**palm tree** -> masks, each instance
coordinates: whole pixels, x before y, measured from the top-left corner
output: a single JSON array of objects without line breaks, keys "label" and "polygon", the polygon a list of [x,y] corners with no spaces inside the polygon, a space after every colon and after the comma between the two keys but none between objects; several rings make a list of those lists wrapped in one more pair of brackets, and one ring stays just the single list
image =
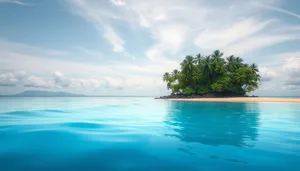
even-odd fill
[{"label": "palm tree", "polygon": [[222,58],[223,54],[223,52],[218,51],[220,50],[215,50],[211,56],[213,62],[215,63],[220,62],[225,60]]},{"label": "palm tree", "polygon": [[180,65],[181,65],[182,71],[187,72],[192,72],[192,71],[194,67],[193,63],[194,59],[193,56],[189,55],[187,56],[186,56],[184,60]]},{"label": "palm tree", "polygon": [[226,58],[227,62],[227,65],[226,66],[228,71],[231,72],[232,72],[236,69],[235,62],[236,59],[235,59],[234,55],[232,55]]},{"label": "palm tree", "polygon": [[241,63],[243,62],[243,59],[239,57],[237,57],[235,58],[236,62]]},{"label": "palm tree", "polygon": [[213,67],[212,65],[213,63],[211,62],[213,62],[210,56],[206,56],[202,62],[202,66],[203,72],[205,75],[207,79],[207,81],[210,85],[212,73],[213,72],[212,67]]},{"label": "palm tree", "polygon": [[203,58],[201,54],[200,53],[198,54],[197,55],[194,59],[194,63],[200,65],[202,60],[203,60]]},{"label": "palm tree", "polygon": [[172,73],[172,76],[175,77],[176,77],[179,72],[177,69],[174,69]]},{"label": "palm tree", "polygon": [[202,73],[202,72],[200,67],[196,67],[193,71],[192,76],[194,77],[192,77],[194,81],[195,79],[196,83],[197,81],[201,80],[203,76]]},{"label": "palm tree", "polygon": [[249,64],[243,64],[242,66],[247,68],[248,66],[249,68]]},{"label": "palm tree", "polygon": [[258,73],[259,71],[257,64],[254,63],[249,66],[254,74],[254,75],[256,79],[256,80],[260,80],[261,77],[260,76]]},{"label": "palm tree", "polygon": [[[167,82],[167,89],[169,90],[170,89],[172,85],[171,86],[172,81],[171,78],[172,78],[170,74],[168,72],[164,72],[166,73],[163,75],[163,81],[166,82]],[[172,92],[173,94],[173,89]]]},{"label": "palm tree", "polygon": [[217,64],[216,62],[215,69],[215,70],[218,74],[222,74],[226,73],[226,67],[225,62],[218,62]]},{"label": "palm tree", "polygon": [[254,63],[249,66],[253,72],[253,73],[257,74],[255,73],[259,72],[258,66]]},{"label": "palm tree", "polygon": [[177,80],[178,80],[179,76],[179,72],[180,74],[179,70],[176,69],[175,68],[171,74],[171,76],[170,81],[173,82]]},{"label": "palm tree", "polygon": [[182,72],[182,77],[185,81],[187,84],[191,85],[195,84],[193,83],[192,74],[195,67],[194,62],[194,57],[190,55],[188,55],[188,57],[187,55],[181,64],[180,63],[182,71],[181,74]]},{"label": "palm tree", "polygon": [[236,57],[235,60],[235,64],[237,68],[238,68],[242,66],[243,66],[243,59],[239,57]]},{"label": "palm tree", "polygon": [[163,80],[164,82],[168,82],[170,78],[170,74],[168,72],[165,72],[164,76],[163,74]]},{"label": "palm tree", "polygon": [[234,55],[230,55],[230,56],[226,58],[228,63],[230,62],[234,62],[235,60],[235,56]]}]

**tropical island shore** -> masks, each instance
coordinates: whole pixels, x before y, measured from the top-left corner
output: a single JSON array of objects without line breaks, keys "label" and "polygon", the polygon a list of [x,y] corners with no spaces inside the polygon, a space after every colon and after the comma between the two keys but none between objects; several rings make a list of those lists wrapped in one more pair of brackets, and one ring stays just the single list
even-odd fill
[{"label": "tropical island shore", "polygon": [[278,102],[295,103],[300,103],[300,98],[275,98],[257,97],[226,97],[222,98],[169,98],[168,100],[186,101],[191,101],[208,102]]},{"label": "tropical island shore", "polygon": [[217,102],[287,102],[300,103],[300,98],[269,98],[253,96],[249,96],[247,95],[259,88],[261,77],[259,74],[259,68],[255,63],[251,64],[244,63],[243,59],[241,57],[232,55],[225,57],[223,53],[216,49],[214,52],[209,55],[204,56],[200,53],[195,56],[187,55],[180,64],[180,70],[174,69],[171,73],[165,72],[163,76],[163,80],[166,84],[167,89],[172,91],[170,95],[156,98],[157,99],[163,99],[185,101],[194,101]]},{"label": "tropical island shore", "polygon": [[171,95],[166,98],[181,96],[179,97],[193,96],[218,97],[242,97],[247,96],[246,94],[258,89],[259,85],[260,78],[258,67],[255,63],[251,64],[244,63],[242,58],[231,55],[225,58],[223,53],[216,49],[213,53],[207,56],[203,56],[200,53],[196,56],[187,55],[184,59],[180,64],[180,70],[174,69],[171,73],[167,72],[163,74],[163,80],[167,85],[167,89],[171,90]]}]

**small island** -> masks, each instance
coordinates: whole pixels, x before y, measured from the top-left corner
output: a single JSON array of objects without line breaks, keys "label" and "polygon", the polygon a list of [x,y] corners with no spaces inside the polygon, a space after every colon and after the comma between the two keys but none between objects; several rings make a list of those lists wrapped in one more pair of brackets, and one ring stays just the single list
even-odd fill
[{"label": "small island", "polygon": [[257,64],[248,64],[244,63],[242,58],[232,55],[225,58],[223,53],[216,49],[211,55],[205,56],[199,54],[195,56],[188,55],[180,64],[181,70],[174,69],[171,73],[167,72],[163,76],[163,81],[167,83],[167,88],[172,91],[171,95],[160,97],[161,98],[198,98],[243,97],[249,97],[245,94],[251,92],[258,88],[260,79],[259,70]]},{"label": "small island", "polygon": [[195,56],[188,55],[180,64],[180,70],[174,69],[171,73],[167,72],[163,74],[163,81],[166,82],[167,89],[171,90],[171,95],[159,97],[155,99],[166,99],[173,100],[192,101],[219,102],[277,102],[300,103],[300,98],[257,98],[257,96],[249,96],[246,94],[258,89],[260,78],[258,66],[255,63],[251,64],[244,63],[242,58],[231,55],[225,58],[223,53],[216,49],[211,55],[205,56],[199,54]]}]

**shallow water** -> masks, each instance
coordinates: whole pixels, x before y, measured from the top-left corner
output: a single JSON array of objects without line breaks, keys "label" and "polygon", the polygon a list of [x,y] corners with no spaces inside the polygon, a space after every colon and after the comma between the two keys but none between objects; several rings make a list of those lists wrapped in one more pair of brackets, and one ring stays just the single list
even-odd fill
[{"label": "shallow water", "polygon": [[114,170],[119,171],[123,170],[138,171],[160,170],[183,171],[250,170],[263,171],[267,170],[278,171],[284,170],[293,171],[299,171],[300,167],[300,104],[278,103],[221,103],[199,102],[187,102],[156,100],[149,98],[127,98],[123,97],[117,98],[82,97],[70,98],[8,98],[0,98],[0,171],[31,170],[61,171],[72,170],[98,170],[105,171]]}]

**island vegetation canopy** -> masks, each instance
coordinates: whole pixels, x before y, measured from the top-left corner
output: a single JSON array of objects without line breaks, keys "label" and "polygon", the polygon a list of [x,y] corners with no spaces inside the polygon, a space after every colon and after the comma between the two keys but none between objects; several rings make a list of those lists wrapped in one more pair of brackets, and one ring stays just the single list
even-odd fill
[{"label": "island vegetation canopy", "polygon": [[195,56],[188,55],[180,64],[181,70],[174,69],[171,73],[167,72],[163,74],[163,79],[167,84],[167,88],[172,90],[172,95],[184,94],[182,95],[199,95],[210,94],[228,96],[242,96],[249,92],[253,91],[257,89],[259,85],[260,78],[258,66],[255,64],[248,64],[244,63],[242,58],[232,55],[224,58],[224,54],[218,50],[215,50],[212,54],[207,56],[203,56],[199,54]]}]

